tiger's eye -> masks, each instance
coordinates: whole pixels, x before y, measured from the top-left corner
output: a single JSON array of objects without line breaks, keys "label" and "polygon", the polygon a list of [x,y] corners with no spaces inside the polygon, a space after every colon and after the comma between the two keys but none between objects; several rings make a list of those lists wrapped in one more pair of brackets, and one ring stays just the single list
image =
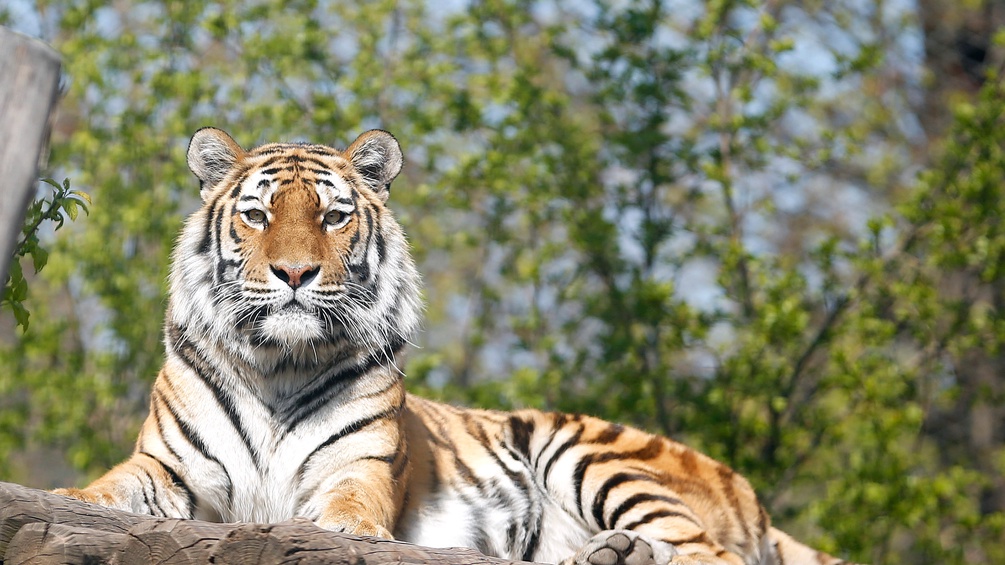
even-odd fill
[{"label": "tiger's eye", "polygon": [[335,225],[341,222],[344,218],[344,214],[337,210],[331,210],[324,215],[324,222],[328,225]]},{"label": "tiger's eye", "polygon": [[249,222],[256,223],[263,223],[266,219],[266,215],[264,211],[257,209],[251,209],[244,213],[246,218]]}]

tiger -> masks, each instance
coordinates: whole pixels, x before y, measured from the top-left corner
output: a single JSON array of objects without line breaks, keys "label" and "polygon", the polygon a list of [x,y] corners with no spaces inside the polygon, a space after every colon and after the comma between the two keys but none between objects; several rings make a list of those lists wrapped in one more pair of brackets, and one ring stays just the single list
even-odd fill
[{"label": "tiger", "polygon": [[386,205],[404,160],[397,138],[384,130],[365,131],[344,150],[312,143],[270,143],[246,150],[220,128],[202,128],[190,139],[186,161],[200,184],[201,206],[187,218],[173,250],[164,327],[165,360],[152,387],[148,412],[130,457],[84,488],[55,489],[55,493],[120,510],[172,518],[273,523],[301,516],[330,531],[400,540],[430,547],[469,547],[501,558],[572,565],[837,565],[846,561],[815,551],[775,528],[748,481],[728,466],[668,438],[588,416],[524,409],[509,412],[457,407],[407,394],[399,363],[419,326],[423,308],[420,279],[403,230]]}]

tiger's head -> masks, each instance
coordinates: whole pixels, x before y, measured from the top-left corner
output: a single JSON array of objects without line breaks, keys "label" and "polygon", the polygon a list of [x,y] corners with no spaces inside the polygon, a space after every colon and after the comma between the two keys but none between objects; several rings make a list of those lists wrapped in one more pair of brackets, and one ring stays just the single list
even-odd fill
[{"label": "tiger's head", "polygon": [[392,354],[403,346],[417,326],[421,307],[419,280],[403,232],[386,206],[391,184],[402,168],[402,153],[394,136],[378,129],[363,133],[344,151],[323,145],[273,142],[247,151],[220,129],[206,128],[197,131],[188,146],[188,165],[201,184],[202,207],[188,219],[176,249],[170,278],[171,298],[168,326],[243,356],[247,361],[261,365],[275,364],[278,358],[314,359],[324,363],[326,356],[383,351]]}]

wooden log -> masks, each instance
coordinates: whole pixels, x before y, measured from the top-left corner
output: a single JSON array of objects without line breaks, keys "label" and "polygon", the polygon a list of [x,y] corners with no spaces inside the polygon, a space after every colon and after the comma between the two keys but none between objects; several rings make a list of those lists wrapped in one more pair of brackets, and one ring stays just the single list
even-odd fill
[{"label": "wooden log", "polygon": [[38,522],[25,525],[14,535],[4,559],[5,565],[23,565],[53,563],[110,563],[115,561],[116,549],[129,538],[126,534],[105,532],[70,526]]},{"label": "wooden log", "polygon": [[22,227],[25,211],[37,182],[39,158],[48,136],[49,118],[57,98],[60,66],[60,59],[57,53],[41,42],[0,27],[0,180],[0,285],[7,280],[9,262]]},{"label": "wooden log", "polygon": [[0,482],[0,562],[4,565],[37,565],[91,563],[179,565],[212,563],[228,565],[242,565],[279,563],[369,565],[412,563],[433,563],[449,565],[514,565],[518,562],[488,557],[468,548],[426,548],[398,541],[336,533],[321,529],[305,518],[275,524],[223,523],[162,518],[117,511],[15,484]]}]

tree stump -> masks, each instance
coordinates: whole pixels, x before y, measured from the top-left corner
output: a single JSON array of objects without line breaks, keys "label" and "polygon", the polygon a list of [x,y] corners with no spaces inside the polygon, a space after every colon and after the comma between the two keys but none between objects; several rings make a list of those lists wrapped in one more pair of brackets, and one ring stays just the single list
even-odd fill
[{"label": "tree stump", "polygon": [[9,261],[20,233],[26,208],[37,180],[39,157],[46,141],[50,122],[49,118],[57,98],[60,61],[58,54],[43,43],[0,27],[0,125],[0,229],[0,285],[7,280]]},{"label": "tree stump", "polygon": [[305,518],[275,524],[223,523],[161,518],[113,510],[14,484],[0,482],[0,563],[7,565],[92,564],[98,563],[183,565],[208,563],[234,565],[287,563],[343,565],[411,564],[480,565],[515,565],[519,563],[485,556],[468,548],[427,548],[397,541],[335,533],[321,529]]}]

